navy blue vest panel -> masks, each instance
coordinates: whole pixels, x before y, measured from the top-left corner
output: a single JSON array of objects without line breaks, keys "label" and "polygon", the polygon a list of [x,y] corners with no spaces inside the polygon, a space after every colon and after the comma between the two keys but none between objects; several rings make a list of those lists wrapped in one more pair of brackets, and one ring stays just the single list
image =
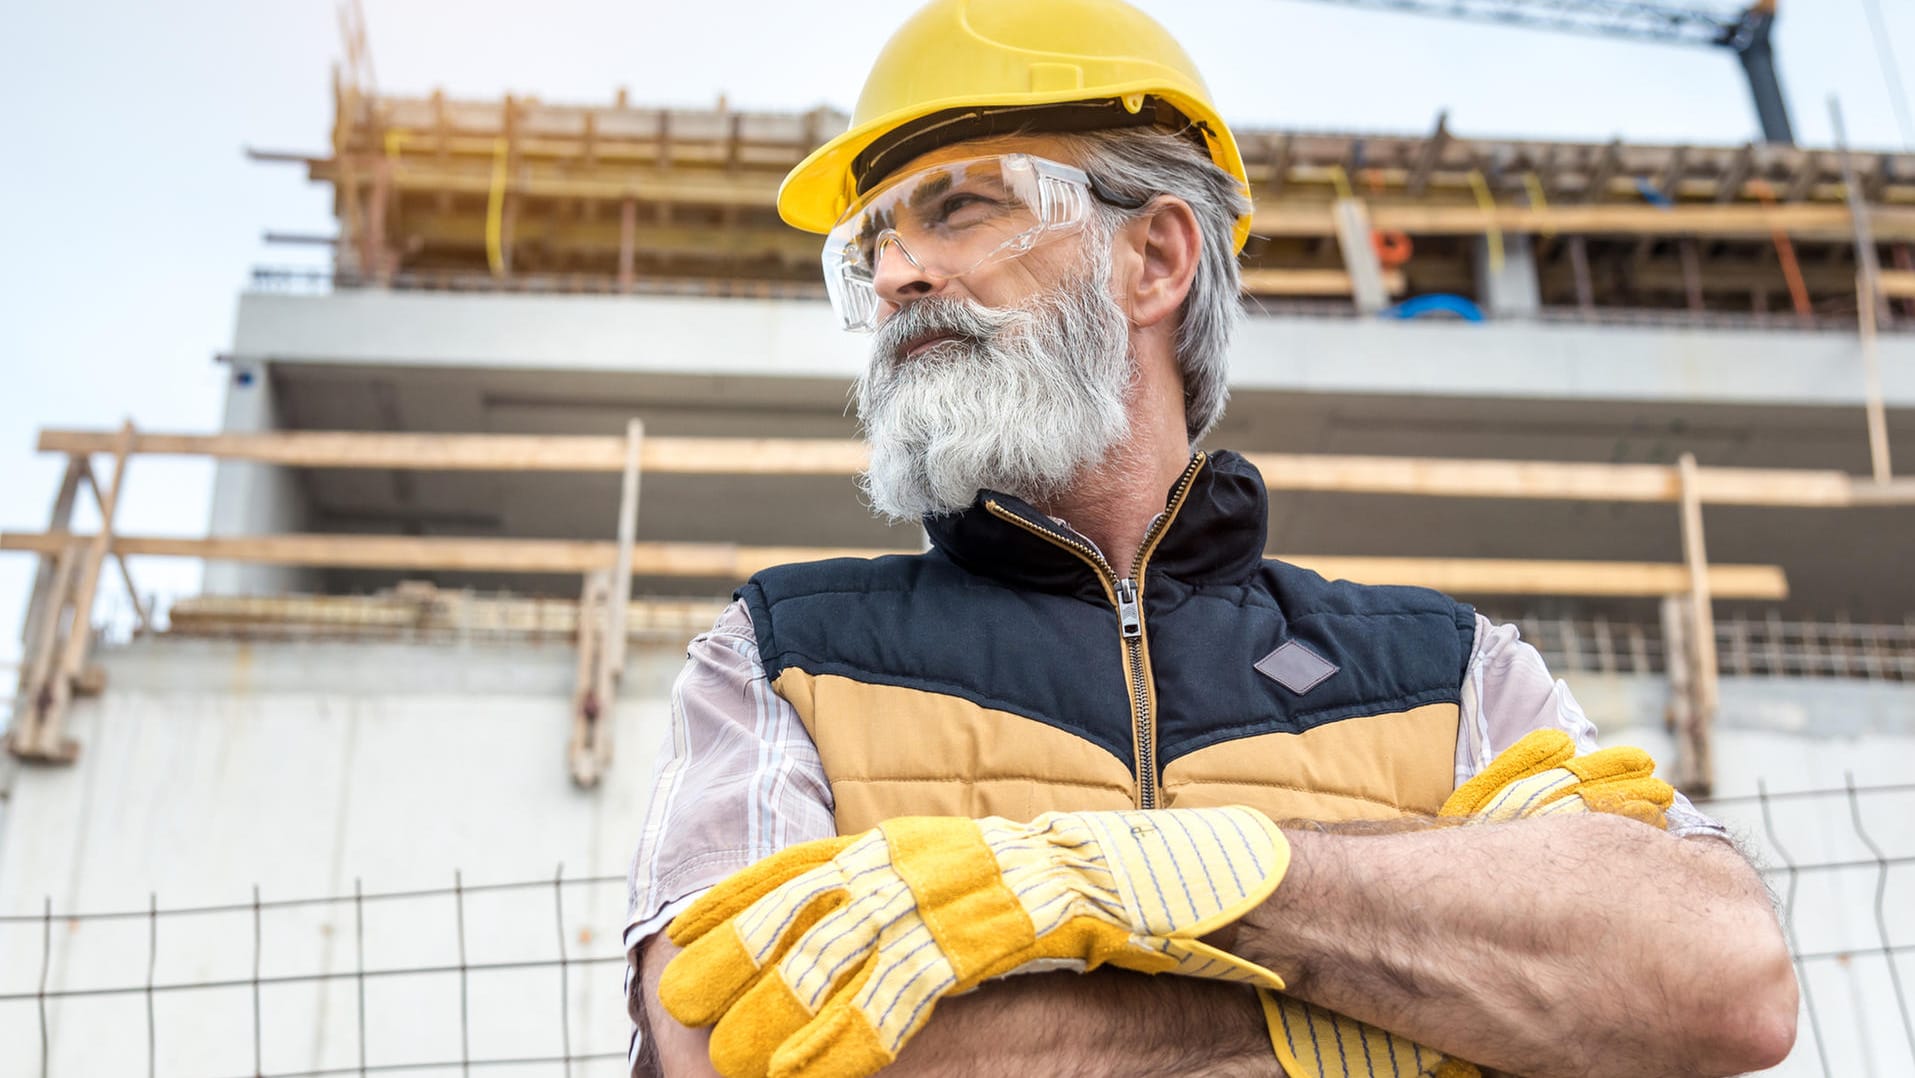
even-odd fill
[{"label": "navy blue vest panel", "polygon": [[[1150,560],[1139,592],[1155,695],[1158,768],[1196,750],[1237,738],[1304,731],[1341,720],[1406,711],[1426,704],[1457,703],[1474,635],[1474,611],[1432,590],[1330,582],[1308,570],[1262,557],[1268,507],[1260,476],[1242,457],[1224,451],[1204,460]],[[737,593],[747,604],[767,674],[775,681],[786,668],[947,694],[1076,734],[1135,768],[1128,680],[1123,668],[1119,621],[1095,570],[1079,556],[985,510],[991,498],[1030,520],[1045,519],[1016,498],[985,492],[970,510],[925,522],[935,547],[926,554],[784,565],[758,573]],[[1256,670],[1257,661],[1294,640],[1337,669],[1301,694]]]}]

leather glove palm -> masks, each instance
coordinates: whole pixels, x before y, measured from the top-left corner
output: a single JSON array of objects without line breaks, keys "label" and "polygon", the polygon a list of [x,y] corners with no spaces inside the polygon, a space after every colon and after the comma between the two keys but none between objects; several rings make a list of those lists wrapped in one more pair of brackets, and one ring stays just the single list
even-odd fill
[{"label": "leather glove palm", "polygon": [[1143,972],[1169,972],[1283,987],[1275,974],[1200,942],[1200,937],[1238,919],[1273,892],[1288,866],[1288,844],[1274,824],[1253,809],[1208,809],[1045,814],[1029,824],[944,817],[900,818],[864,834],[797,846],[734,875],[694,904],[667,929],[684,951],[667,966],[658,992],[665,1009],[685,1025],[715,1025],[711,1061],[728,1078],[765,1075],[858,1077],[887,1065],[928,1018],[937,1000],[1004,974],[1059,968],[1089,969],[1105,963]]}]

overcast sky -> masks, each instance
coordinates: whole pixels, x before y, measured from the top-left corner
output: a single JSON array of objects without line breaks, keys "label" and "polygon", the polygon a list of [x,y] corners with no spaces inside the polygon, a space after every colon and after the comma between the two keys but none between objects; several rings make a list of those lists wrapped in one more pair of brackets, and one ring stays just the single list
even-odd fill
[{"label": "overcast sky", "polygon": [[[212,359],[229,345],[236,298],[254,265],[315,262],[313,250],[265,246],[261,231],[330,232],[330,198],[292,166],[246,163],[242,147],[322,151],[332,117],[328,69],[341,52],[332,0],[103,0],[88,4],[21,4],[9,10],[0,99],[8,102],[0,202],[8,224],[0,274],[0,529],[40,531],[58,480],[58,461],[31,452],[35,430],[48,425],[107,427],[129,416],[147,430],[214,431],[219,421],[224,374]],[[1444,108],[1461,135],[1742,143],[1758,133],[1738,66],[1728,52],[1587,39],[1282,0],[1142,0],[1202,67],[1222,114],[1237,124],[1421,134]],[[913,4],[867,2],[658,2],[365,0],[372,50],[381,90],[493,98],[508,91],[556,102],[606,102],[622,86],[641,104],[708,105],[723,93],[736,108],[803,109],[823,101],[849,111],[870,58]],[[1829,96],[1841,97],[1851,141],[1860,146],[1907,147],[1868,26],[1872,3],[1904,65],[1903,85],[1915,82],[1915,0],[1787,0],[1777,36],[1783,80],[1800,140],[1827,143]],[[184,535],[204,532],[211,467],[200,462],[137,459],[120,515],[123,532]],[[0,553],[0,662],[14,661],[32,558]],[[149,558],[134,562],[140,588],[170,596],[195,591],[197,567]]]}]

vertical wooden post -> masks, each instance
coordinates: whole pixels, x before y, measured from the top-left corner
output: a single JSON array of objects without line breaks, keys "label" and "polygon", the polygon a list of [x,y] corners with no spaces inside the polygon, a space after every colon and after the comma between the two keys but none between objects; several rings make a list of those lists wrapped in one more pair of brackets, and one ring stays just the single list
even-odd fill
[{"label": "vertical wooden post", "polygon": [[1717,652],[1696,461],[1693,453],[1684,453],[1679,461],[1683,547],[1690,574],[1689,605],[1690,654],[1692,658],[1692,704],[1688,731],[1679,731],[1678,773],[1681,785],[1695,796],[1707,796],[1712,786],[1711,726],[1719,703]]},{"label": "vertical wooden post", "polygon": [[1670,595],[1663,598],[1660,609],[1665,669],[1668,685],[1668,696],[1665,712],[1665,729],[1674,736],[1679,750],[1685,732],[1690,728],[1693,699],[1691,684],[1692,657],[1688,645],[1687,617],[1682,596]]},{"label": "vertical wooden post", "polygon": [[[574,780],[582,787],[595,786],[610,763],[613,740],[610,721],[619,690],[626,658],[632,566],[638,510],[640,461],[643,441],[643,422],[635,418],[628,421],[626,453],[617,526],[617,552],[608,579],[602,570],[593,576],[603,579],[603,623],[592,617],[598,645],[591,650],[590,666],[581,665],[586,706],[577,710],[571,754]],[[581,604],[581,641],[585,639],[586,606]]]},{"label": "vertical wooden post", "polygon": [[1594,317],[1595,303],[1592,276],[1588,257],[1586,237],[1578,235],[1569,238],[1568,246],[1578,307],[1581,314],[1586,318]]},{"label": "vertical wooden post", "polygon": [[7,748],[13,755],[25,759],[38,759],[37,743],[51,697],[50,683],[54,673],[62,620],[70,601],[77,568],[83,556],[80,544],[68,543],[55,558],[41,626],[37,636],[29,642],[23,656],[18,702],[6,740]]},{"label": "vertical wooden post", "polygon": [[600,778],[596,751],[591,740],[597,723],[606,703],[598,694],[596,679],[605,645],[603,611],[610,586],[607,570],[599,569],[585,574],[577,610],[577,655],[572,729],[568,747],[568,763],[576,784],[585,788],[595,785]]},{"label": "vertical wooden post", "polygon": [[618,260],[617,265],[618,290],[622,293],[630,293],[634,283],[634,260],[636,217],[636,202],[632,197],[626,197],[621,204]]},{"label": "vertical wooden post", "polygon": [[374,283],[382,287],[390,286],[395,260],[393,247],[388,238],[389,223],[388,218],[392,203],[391,157],[389,153],[374,160],[371,195],[362,256],[364,271]]},{"label": "vertical wooden post", "polygon": [[1359,312],[1367,314],[1383,310],[1388,305],[1388,295],[1383,279],[1381,266],[1372,237],[1373,231],[1365,204],[1357,198],[1338,198],[1332,207],[1341,255],[1351,281],[1352,297]]},{"label": "vertical wooden post", "polygon": [[1878,292],[1865,271],[1857,275],[1858,317],[1865,384],[1865,407],[1873,479],[1879,483],[1888,483],[1893,476],[1885,413],[1877,338]]}]

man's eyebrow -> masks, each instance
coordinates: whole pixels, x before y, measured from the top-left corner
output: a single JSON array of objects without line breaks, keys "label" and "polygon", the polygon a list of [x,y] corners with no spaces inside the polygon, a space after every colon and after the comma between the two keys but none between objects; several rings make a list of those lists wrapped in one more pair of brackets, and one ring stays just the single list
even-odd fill
[{"label": "man's eyebrow", "polygon": [[948,192],[954,184],[954,180],[949,172],[929,179],[914,189],[907,201],[914,212],[922,209],[924,205]]}]

